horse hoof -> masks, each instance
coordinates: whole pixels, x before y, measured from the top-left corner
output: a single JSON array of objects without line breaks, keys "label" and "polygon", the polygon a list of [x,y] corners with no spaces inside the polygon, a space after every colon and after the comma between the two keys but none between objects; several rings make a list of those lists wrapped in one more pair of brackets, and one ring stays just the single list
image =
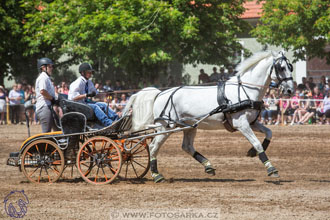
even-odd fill
[{"label": "horse hoof", "polygon": [[205,170],[206,173],[214,176],[215,174],[215,170],[217,169],[215,169],[211,166],[207,166],[206,165]]},{"label": "horse hoof", "polygon": [[247,153],[247,155],[245,156],[251,157],[255,157],[257,154],[256,150],[253,148],[251,148]]},{"label": "horse hoof", "polygon": [[160,174],[155,174],[157,175],[153,176],[154,183],[160,183],[165,181],[165,178]]},{"label": "horse hoof", "polygon": [[268,176],[273,177],[277,177],[275,178],[279,177],[278,171],[277,171],[275,167],[269,167],[267,170]]}]

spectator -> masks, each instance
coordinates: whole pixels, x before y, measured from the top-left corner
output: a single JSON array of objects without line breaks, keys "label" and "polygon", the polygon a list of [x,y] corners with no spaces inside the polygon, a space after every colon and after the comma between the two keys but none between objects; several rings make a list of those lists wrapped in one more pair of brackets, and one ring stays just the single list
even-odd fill
[{"label": "spectator", "polygon": [[313,101],[311,101],[312,97],[312,94],[309,94],[307,103],[306,104],[302,110],[301,112],[301,116],[299,122],[298,120],[298,124],[302,125],[315,115],[315,106]]},{"label": "spectator", "polygon": [[11,116],[11,123],[14,124],[18,124],[20,121],[20,105],[22,97],[22,95],[18,88],[19,87],[15,84],[14,83],[13,88],[9,93],[9,97],[8,95],[9,100]]},{"label": "spectator", "polygon": [[330,89],[330,78],[328,78],[327,83],[325,86],[325,92],[327,95],[327,93]]},{"label": "spectator", "polygon": [[278,116],[276,124],[277,126],[280,122],[283,115],[283,122],[282,122],[285,126],[287,123],[287,119],[291,120],[291,117],[289,96],[285,96],[282,98],[280,98],[279,103],[278,110],[279,108],[278,115]]},{"label": "spectator", "polygon": [[308,88],[310,91],[313,91],[314,87],[316,86],[314,82],[313,81],[313,77],[309,77],[308,84],[307,82]]},{"label": "spectator", "polygon": [[[295,96],[292,97],[290,102],[292,111],[293,111],[293,116],[291,122],[290,126],[291,125],[294,125],[297,121],[298,123],[297,112],[298,114],[297,109],[299,108],[300,92],[299,90],[296,90]],[[303,93],[302,95],[304,95]]]},{"label": "spectator", "polygon": [[112,85],[111,80],[106,80],[106,82],[104,86],[103,87],[104,92],[105,91],[109,91],[112,90]]},{"label": "spectator", "polygon": [[262,112],[261,117],[261,122],[262,124],[266,124],[266,117],[268,120],[267,124],[270,125],[272,124],[273,117],[276,115],[277,111],[277,107],[278,101],[276,100],[275,91],[276,90],[270,90],[269,94],[266,94],[264,101],[264,104],[265,108]]},{"label": "spectator", "polygon": [[122,85],[120,80],[116,80],[115,83],[115,85],[113,89],[116,91],[121,90],[123,90],[124,89]]},{"label": "spectator", "polygon": [[220,79],[221,81],[225,81],[229,79],[229,75],[225,73],[225,71],[224,67],[220,67]]},{"label": "spectator", "polygon": [[119,105],[120,107],[120,102],[117,94],[115,94],[113,99],[110,104],[110,108],[115,112],[118,113],[116,112],[120,112],[120,108]]},{"label": "spectator", "polygon": [[314,99],[315,100],[315,107],[316,109],[320,107],[321,101],[316,101],[317,100],[323,100],[324,98],[324,97],[320,90],[318,86],[315,86],[313,90],[313,94],[312,99]]},{"label": "spectator", "polygon": [[23,88],[23,85],[20,83],[17,84],[17,89],[21,95],[20,104],[23,104],[24,106],[25,100],[24,102],[25,98],[25,92]]},{"label": "spectator", "polygon": [[127,97],[125,93],[123,93],[122,95],[121,93],[121,98],[118,108],[119,112],[116,114],[119,114],[121,117],[121,114],[127,103],[128,102]]},{"label": "spectator", "polygon": [[303,91],[307,89],[307,81],[306,77],[302,77],[302,83],[297,86],[297,89],[301,91]]},{"label": "spectator", "polygon": [[227,69],[228,71],[227,75],[228,73],[228,77],[231,77],[235,75],[235,73],[233,68],[230,64]]},{"label": "spectator", "polygon": [[330,93],[328,89],[327,93],[326,93],[322,103],[321,102],[320,110],[317,112],[319,117],[321,121],[322,122],[323,122],[323,118],[325,115],[327,125],[330,125]]},{"label": "spectator", "polygon": [[209,77],[204,71],[204,69],[200,69],[199,79],[198,80],[198,84],[208,83],[209,81]]},{"label": "spectator", "polygon": [[0,86],[0,125],[5,124],[5,120],[6,108],[6,103],[8,103],[8,101],[9,101],[5,90],[3,86]]},{"label": "spectator", "polygon": [[216,82],[220,79],[220,75],[217,71],[217,68],[215,67],[213,67],[213,73],[210,75],[209,80],[211,82]]},{"label": "spectator", "polygon": [[59,89],[58,87],[58,92],[59,94],[63,94],[68,95],[69,91],[69,90],[68,86],[66,82],[62,81],[60,87]]},{"label": "spectator", "polygon": [[29,123],[33,124],[34,123],[35,113],[35,108],[36,98],[35,94],[32,90],[32,86],[28,85],[25,90],[25,100],[24,107],[26,112],[29,119]]},{"label": "spectator", "polygon": [[321,80],[319,84],[318,85],[319,90],[324,94],[325,94],[325,87],[327,83],[326,78],[324,75],[322,77],[321,75]]}]

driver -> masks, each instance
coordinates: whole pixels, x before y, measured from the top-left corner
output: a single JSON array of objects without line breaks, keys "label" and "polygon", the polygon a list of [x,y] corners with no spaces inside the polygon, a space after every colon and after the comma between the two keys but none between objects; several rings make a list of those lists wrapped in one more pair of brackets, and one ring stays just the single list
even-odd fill
[{"label": "driver", "polygon": [[91,65],[92,64],[86,63],[82,63],[79,67],[79,71],[81,75],[75,81],[70,84],[68,99],[82,103],[88,104],[93,110],[97,119],[101,122],[103,126],[107,126],[111,125],[114,121],[119,119],[118,115],[114,111],[107,107],[107,104],[103,102],[94,102],[88,99],[94,97],[98,93],[94,85],[90,79],[94,70]]}]

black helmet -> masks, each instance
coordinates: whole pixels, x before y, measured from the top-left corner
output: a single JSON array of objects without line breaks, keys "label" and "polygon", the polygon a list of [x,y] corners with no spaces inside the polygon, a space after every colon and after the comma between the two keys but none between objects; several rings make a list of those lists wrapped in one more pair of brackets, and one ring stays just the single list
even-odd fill
[{"label": "black helmet", "polygon": [[38,70],[40,70],[40,68],[44,65],[49,65],[47,64],[54,65],[53,61],[51,59],[44,57],[45,58],[38,59],[37,64]]},{"label": "black helmet", "polygon": [[82,63],[79,67],[79,72],[81,73],[85,71],[93,71],[94,73],[94,70],[91,65],[92,64],[86,63]]}]

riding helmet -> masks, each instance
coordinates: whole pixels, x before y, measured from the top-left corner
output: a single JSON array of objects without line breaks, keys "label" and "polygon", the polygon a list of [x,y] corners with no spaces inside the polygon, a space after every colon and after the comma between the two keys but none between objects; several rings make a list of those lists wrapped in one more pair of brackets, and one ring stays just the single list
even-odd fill
[{"label": "riding helmet", "polygon": [[50,59],[46,57],[38,59],[37,64],[38,70],[40,70],[40,68],[44,65],[50,65],[48,64],[53,65],[54,65],[53,61]]},{"label": "riding helmet", "polygon": [[94,73],[94,70],[92,66],[90,65],[92,64],[86,63],[82,63],[79,67],[79,72],[81,73],[85,71],[93,71]]}]

